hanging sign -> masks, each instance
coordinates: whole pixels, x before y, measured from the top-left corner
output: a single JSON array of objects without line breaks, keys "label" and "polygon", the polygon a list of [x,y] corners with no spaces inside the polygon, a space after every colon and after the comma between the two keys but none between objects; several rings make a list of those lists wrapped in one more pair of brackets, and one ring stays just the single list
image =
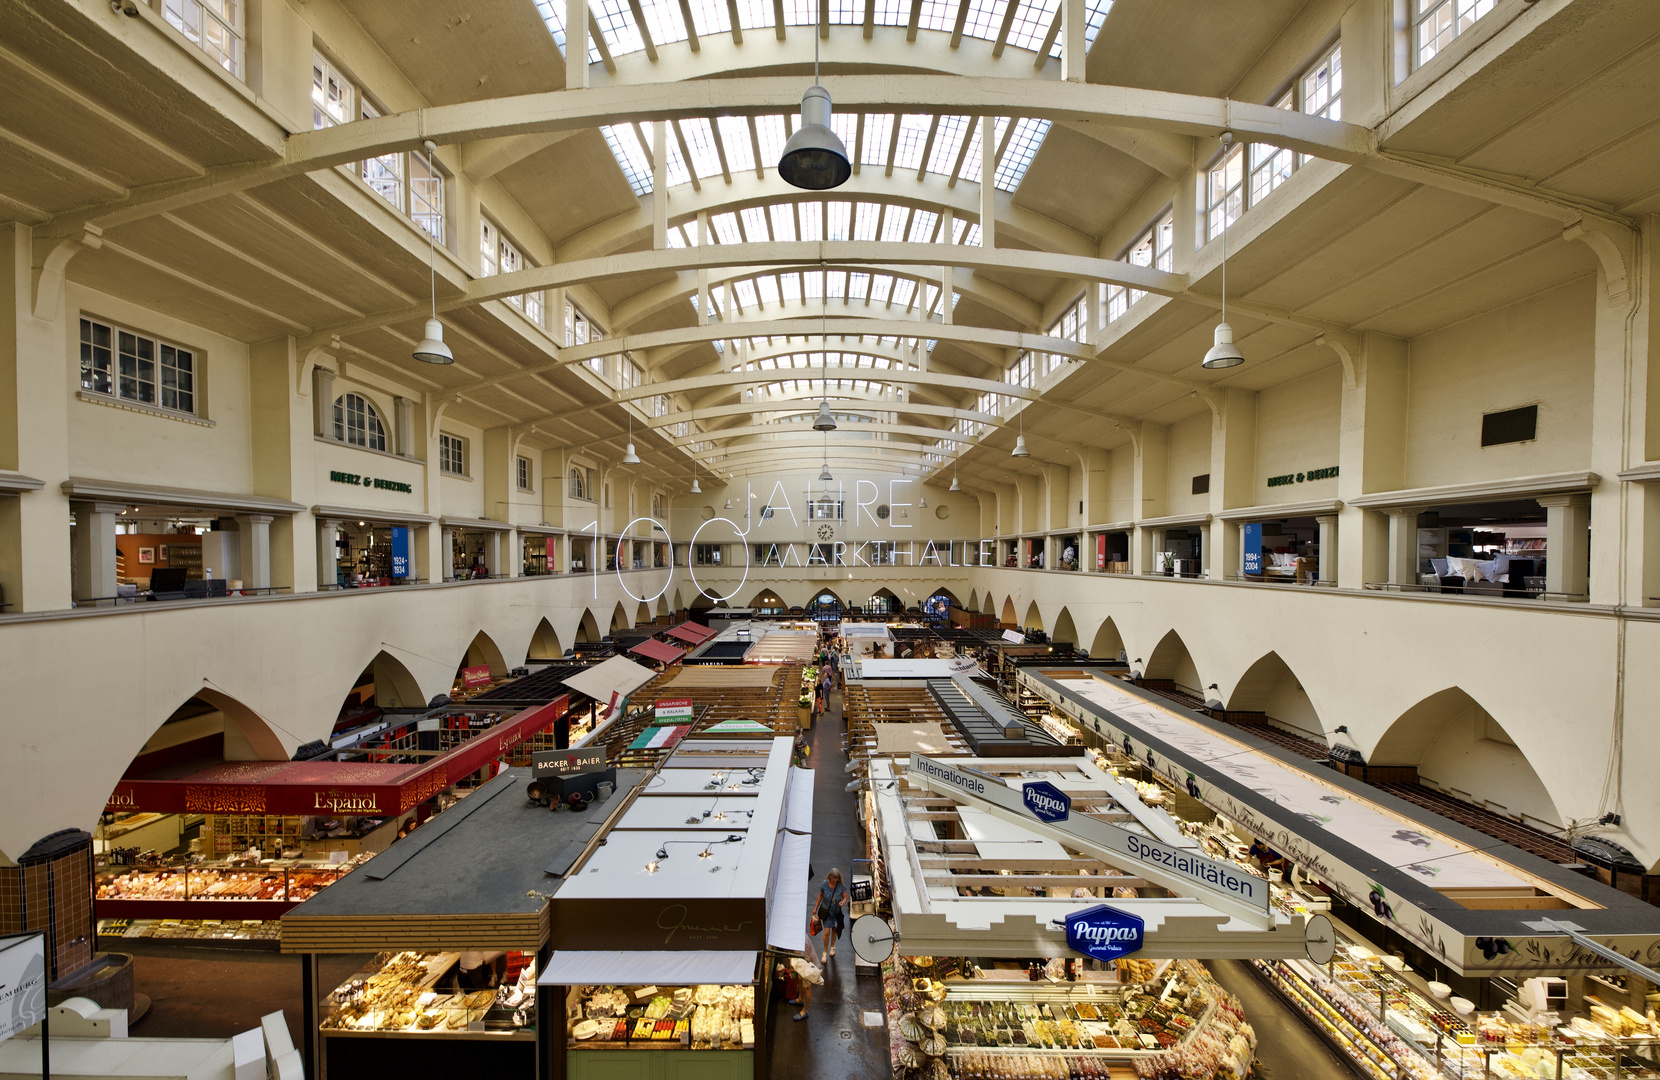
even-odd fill
[{"label": "hanging sign", "polygon": [[40,1023],[46,1016],[46,973],[44,935],[38,933],[0,939],[0,1042]]},{"label": "hanging sign", "polygon": [[1066,918],[1066,938],[1068,947],[1086,956],[1099,961],[1109,961],[1138,952],[1143,947],[1144,931],[1144,919],[1103,904],[1069,914]]},{"label": "hanging sign", "polygon": [[410,531],[408,527],[394,526],[391,530],[391,576],[396,579],[404,579],[411,576],[412,570]]},{"label": "hanging sign", "polygon": [[1262,546],[1263,528],[1260,522],[1244,525],[1242,532],[1242,572],[1246,574],[1262,574]]},{"label": "hanging sign", "polygon": [[462,683],[465,688],[474,688],[488,686],[491,681],[490,669],[487,664],[474,667],[467,667],[462,669]]},{"label": "hanging sign", "polygon": [[1023,787],[1022,798],[1027,809],[1038,819],[1047,823],[1053,823],[1068,820],[1070,813],[1070,797],[1052,784],[1046,781],[1027,782]]},{"label": "hanging sign", "polygon": [[1002,640],[1007,643],[1019,645],[1025,643],[1025,635],[1020,631],[1009,629],[1002,632]]},{"label": "hanging sign", "polygon": [[606,749],[603,745],[598,747],[574,750],[537,751],[532,754],[532,773],[537,778],[552,776],[571,776],[594,772],[604,771],[606,767]]},{"label": "hanging sign", "polygon": [[654,714],[656,720],[663,721],[689,721],[693,718],[694,708],[692,699],[658,699],[655,703]]}]

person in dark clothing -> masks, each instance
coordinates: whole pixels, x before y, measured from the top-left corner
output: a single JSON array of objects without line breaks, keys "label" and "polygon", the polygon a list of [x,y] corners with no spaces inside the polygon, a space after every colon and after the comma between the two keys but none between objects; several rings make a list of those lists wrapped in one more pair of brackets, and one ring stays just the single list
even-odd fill
[{"label": "person in dark clothing", "polygon": [[848,891],[839,869],[832,868],[821,885],[818,897],[816,911],[822,927],[824,938],[824,955],[826,962],[835,955],[835,942],[845,928],[846,914],[851,904]]}]

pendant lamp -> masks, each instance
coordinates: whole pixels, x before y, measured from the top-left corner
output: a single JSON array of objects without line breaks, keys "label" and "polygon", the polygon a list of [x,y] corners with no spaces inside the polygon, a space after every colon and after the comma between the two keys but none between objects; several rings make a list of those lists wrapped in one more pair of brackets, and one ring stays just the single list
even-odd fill
[{"label": "pendant lamp", "polygon": [[688,492],[694,494],[702,494],[697,474],[697,462],[694,457],[694,477]]},{"label": "pendant lamp", "polygon": [[830,471],[826,460],[824,463],[818,478],[821,481],[827,482],[832,482],[834,478]]},{"label": "pendant lamp", "polygon": [[832,102],[828,91],[818,84],[819,55],[819,33],[814,27],[814,83],[803,96],[800,113],[800,126],[787,142],[778,165],[779,176],[792,186],[808,190],[827,190],[841,186],[850,178],[852,169],[845,146],[830,126]]},{"label": "pendant lamp", "polygon": [[636,453],[634,444],[632,443],[631,430],[631,414],[629,417],[629,440],[627,443],[624,456],[621,460],[621,464],[626,465],[637,465],[642,463]]},{"label": "pendant lamp", "polygon": [[814,430],[827,432],[837,429],[837,424],[831,412],[827,400],[821,400],[813,426]]},{"label": "pendant lamp", "polygon": [[[1203,359],[1202,366],[1207,369],[1224,369],[1244,364],[1245,358],[1234,342],[1233,329],[1227,321],[1226,303],[1227,219],[1227,205],[1225,200],[1222,207],[1223,219],[1221,256],[1222,318],[1214,332],[1214,343]],[[1219,138],[1225,155],[1233,140],[1232,132],[1224,131]]]},{"label": "pendant lamp", "polygon": [[1017,436],[1017,441],[1011,452],[1011,457],[1018,458],[1027,458],[1031,456],[1029,451],[1025,443],[1023,432],[1023,413],[1020,419],[1020,427]]},{"label": "pendant lamp", "polygon": [[953,479],[948,491],[955,493],[962,490],[957,476],[954,474]]},{"label": "pendant lamp", "polygon": [[[445,365],[454,363],[453,354],[443,340],[443,328],[436,315],[435,271],[435,235],[429,227],[429,290],[432,308],[432,317],[426,320],[423,339],[415,348],[412,355],[415,360],[430,364]],[[435,143],[429,140],[423,143],[423,149],[426,155],[428,175],[436,175],[433,166],[433,159],[436,149]]]}]

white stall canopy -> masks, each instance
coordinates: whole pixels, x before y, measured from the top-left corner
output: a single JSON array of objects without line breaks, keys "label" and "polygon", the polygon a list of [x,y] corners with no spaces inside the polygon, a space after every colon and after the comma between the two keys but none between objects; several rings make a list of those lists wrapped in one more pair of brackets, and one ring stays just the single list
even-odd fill
[{"label": "white stall canopy", "polygon": [[673,986],[705,984],[749,984],[755,979],[757,953],[753,951],[581,951],[557,950],[551,954],[548,964],[537,980],[539,986],[661,984]]}]

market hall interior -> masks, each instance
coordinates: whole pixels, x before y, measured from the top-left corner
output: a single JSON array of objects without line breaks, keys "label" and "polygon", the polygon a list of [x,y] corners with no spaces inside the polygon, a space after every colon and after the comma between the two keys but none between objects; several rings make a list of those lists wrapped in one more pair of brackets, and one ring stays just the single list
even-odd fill
[{"label": "market hall interior", "polygon": [[[1063,900],[1058,855],[1020,887],[977,880],[1002,864],[934,865],[1006,843],[1046,845],[1140,884],[1078,885],[1096,901],[1206,900],[1092,851],[926,789],[898,763],[906,715],[939,723],[906,753],[1003,759],[978,726],[1020,715],[1089,766],[1004,770],[1003,785],[1080,784],[1087,819],[1157,838],[1160,832],[1272,879],[1281,933],[1328,912],[1344,941],[1424,976],[1373,1011],[1380,1041],[1436,986],[1494,1016],[1534,978],[1566,980],[1564,1013],[1646,1019],[1650,981],[1583,950],[1568,960],[1532,922],[1560,915],[1624,953],[1645,953],[1644,906],[1660,898],[1660,746],[1644,705],[1660,688],[1660,384],[1655,319],[1660,10],[1604,0],[1203,0],[1180,13],[1152,0],[913,0],[908,4],[519,0],[482,9],[452,0],[11,0],[0,12],[0,651],[0,936],[42,934],[53,1003],[113,983],[139,1040],[167,1019],[168,952],[226,971],[280,970],[287,1027],[309,1075],[355,1038],[322,1034],[344,987],[396,982],[397,957],[489,954],[499,1032],[422,1004],[437,1031],[573,1074],[603,1067],[535,1020],[563,986],[586,1022],[609,1015],[578,987],[662,984],[676,1022],[723,1016],[764,1071],[801,934],[770,925],[805,840],[846,835],[869,908],[899,934],[889,982],[911,970],[910,1009],[873,978],[851,1040],[889,1036],[896,1071],[999,1074],[959,1040],[973,996],[942,977],[940,1055],[893,1033],[932,1014],[881,840],[877,774],[889,769],[920,889]],[[706,970],[719,1000],[679,1002],[665,976],[556,963],[559,913],[602,901],[560,882],[633,833],[684,832],[652,785],[704,759],[748,760],[805,731],[814,753],[747,792],[777,811],[768,859],[706,857],[766,914],[750,971]],[[544,818],[524,884],[547,904],[535,927],[504,910],[493,936],[307,938],[295,912],[351,902],[355,918],[407,918],[397,886],[339,886],[427,872],[413,852],[518,837],[526,787],[564,753],[562,784],[617,768],[606,799]],[[1160,953],[1160,977],[1204,1002],[1180,1046],[1207,1045],[1233,1002],[1271,1001],[1345,1055],[1341,972],[1293,974],[1291,952],[1235,942],[1231,950]],[[1041,926],[1026,947],[938,956],[937,963],[1076,956]],[[1414,851],[1361,868],[1365,831],[1386,818]],[[834,655],[849,686],[820,705],[811,690]],[[994,1029],[1081,1049],[1000,1010]],[[650,874],[668,890],[681,869],[669,844]],[[1332,800],[1280,821],[1310,782]],[[1417,1074],[1380,1044],[1369,1068]]]}]

